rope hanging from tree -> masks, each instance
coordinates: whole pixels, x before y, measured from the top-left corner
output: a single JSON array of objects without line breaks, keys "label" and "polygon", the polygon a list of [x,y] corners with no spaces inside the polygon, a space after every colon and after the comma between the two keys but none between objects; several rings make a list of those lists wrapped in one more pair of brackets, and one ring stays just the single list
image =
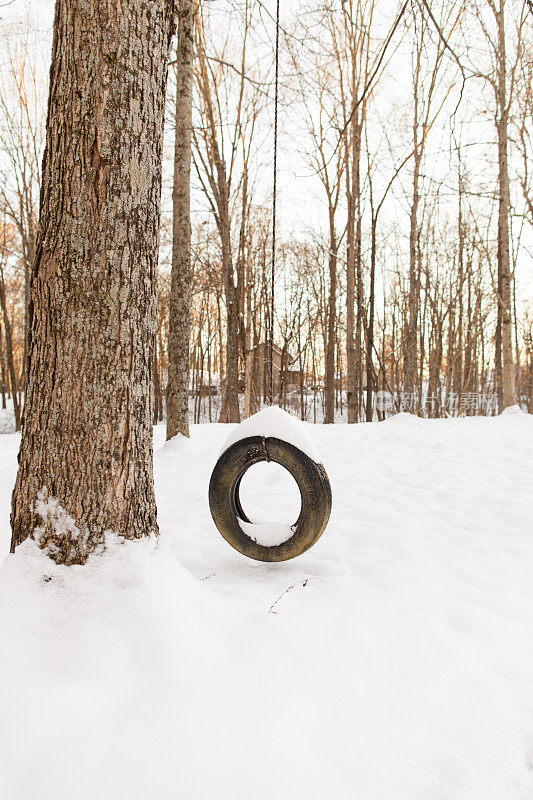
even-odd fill
[{"label": "rope hanging from tree", "polygon": [[280,2],[277,0],[276,5],[276,27],[275,50],[275,82],[274,105],[274,141],[273,164],[273,188],[272,211],[272,242],[271,265],[271,297],[269,343],[269,405],[273,405],[273,366],[274,330],[275,286],[276,231],[276,212],[277,190],[277,156],[278,134],[278,89],[279,67],[279,32],[280,28],[279,19]]},{"label": "rope hanging from tree", "polygon": [[[209,505],[214,522],[222,536],[233,548],[250,558],[266,562],[289,560],[305,552],[320,538],[329,520],[332,502],[331,487],[324,466],[299,447],[274,435],[262,435],[243,436],[222,452],[214,468],[209,485]],[[287,528],[289,537],[277,544],[263,545],[255,533],[257,529],[243,510],[239,494],[242,478],[251,466],[262,461],[273,461],[284,467],[298,484],[301,500],[300,513],[295,523]],[[274,112],[271,284],[269,338],[269,384],[268,399],[270,408],[264,410],[254,417],[280,415],[280,430],[284,429],[286,412],[273,407],[274,387],[274,331],[276,232],[278,118],[279,42],[280,23],[279,18],[280,0],[276,0],[275,77]],[[291,425],[303,424],[291,419]],[[252,417],[242,424],[248,424]]]}]

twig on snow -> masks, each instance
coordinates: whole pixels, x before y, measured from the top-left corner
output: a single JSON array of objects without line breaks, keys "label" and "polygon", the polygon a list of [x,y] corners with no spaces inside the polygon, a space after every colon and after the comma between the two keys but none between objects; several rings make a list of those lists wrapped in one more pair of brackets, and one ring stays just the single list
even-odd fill
[{"label": "twig on snow", "polygon": [[290,586],[286,588],[274,602],[269,609],[269,613],[275,614],[279,613],[277,611],[273,610],[274,608],[284,595],[293,589],[298,585],[304,587],[307,585],[309,578],[306,578],[302,583],[296,582]]}]

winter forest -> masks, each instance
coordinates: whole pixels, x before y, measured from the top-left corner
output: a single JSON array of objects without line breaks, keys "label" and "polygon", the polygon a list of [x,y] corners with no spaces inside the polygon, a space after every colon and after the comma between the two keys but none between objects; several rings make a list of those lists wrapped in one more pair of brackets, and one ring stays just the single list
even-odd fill
[{"label": "winter forest", "polygon": [[[496,414],[510,404],[533,409],[531,332],[533,191],[531,157],[531,9],[527,3],[442,2],[433,8],[421,2],[397,4],[354,0],[335,7],[316,3],[283,5],[279,43],[278,203],[275,278],[273,379],[276,403],[307,421],[324,422],[382,419],[401,410],[430,417]],[[192,65],[191,272],[186,285],[191,297],[189,406],[191,422],[236,421],[264,405],[269,381],[268,343],[271,320],[273,89],[275,40],[271,9],[253,0],[244,3],[208,2],[196,8],[191,31]],[[0,190],[2,245],[0,287],[2,306],[1,365],[2,407],[11,397],[17,429],[24,390],[29,292],[38,208],[44,138],[50,22],[30,17],[2,22],[3,78],[0,94],[2,168]],[[179,250],[171,195],[180,189],[179,132],[184,111],[176,92],[177,53],[170,64],[163,163],[163,197],[158,272],[157,325],[153,372],[155,421],[166,417],[172,270],[178,271]]]},{"label": "winter forest", "polygon": [[0,0],[0,800],[532,800],[533,792],[533,1],[517,0]]}]

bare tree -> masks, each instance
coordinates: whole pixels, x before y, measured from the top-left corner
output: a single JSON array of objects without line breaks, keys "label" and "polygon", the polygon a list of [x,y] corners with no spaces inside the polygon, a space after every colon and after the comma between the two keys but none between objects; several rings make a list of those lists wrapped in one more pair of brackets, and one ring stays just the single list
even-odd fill
[{"label": "bare tree", "polygon": [[344,67],[340,54],[343,48],[343,25],[339,29],[330,15],[326,15],[322,37],[316,38],[310,59],[313,71],[302,57],[296,44],[292,53],[293,63],[307,120],[310,146],[307,158],[320,180],[326,202],[327,222],[326,245],[324,250],[327,255],[328,273],[327,307],[325,337],[325,374],[324,381],[325,411],[324,422],[333,424],[335,412],[335,368],[339,249],[342,235],[339,229],[338,214],[341,204],[343,183],[346,166],[346,148],[340,146],[339,133],[343,127],[343,109],[345,120],[347,113],[347,102],[341,100],[345,86],[345,77],[341,74]]},{"label": "bare tree", "polygon": [[515,120],[517,134],[516,139],[521,165],[521,170],[519,179],[525,203],[525,212],[531,226],[533,226],[533,175],[531,170],[530,159],[533,148],[532,136],[533,126],[533,46],[529,46],[529,50],[524,46],[524,55],[520,62],[520,80],[517,93],[517,101],[518,109]]},{"label": "bare tree", "polygon": [[516,19],[514,50],[514,58],[510,60],[508,52],[508,27],[507,14],[508,4],[503,0],[487,0],[487,7],[491,12],[493,27],[482,8],[476,8],[478,22],[488,46],[490,65],[489,69],[481,69],[475,73],[486,81],[492,89],[494,99],[493,114],[497,137],[497,152],[498,174],[497,182],[498,210],[497,235],[497,284],[495,288],[497,308],[497,321],[495,339],[495,370],[497,386],[503,408],[516,403],[516,385],[513,352],[512,291],[509,232],[510,220],[509,135],[511,106],[515,97],[518,80],[518,68],[522,60],[524,30],[528,14],[526,2],[520,3],[520,11],[514,15]]},{"label": "bare tree", "polygon": [[197,15],[198,39],[197,80],[202,123],[194,132],[193,160],[203,193],[215,220],[220,240],[221,261],[226,309],[225,376],[220,421],[238,422],[240,418],[238,389],[239,375],[239,357],[244,342],[242,313],[243,307],[242,298],[245,263],[243,257],[251,198],[251,181],[248,169],[255,144],[256,123],[264,102],[260,77],[254,78],[247,69],[249,39],[252,34],[255,3],[247,0],[241,9],[240,50],[236,66],[226,51],[227,41],[218,50],[212,37],[207,46],[204,20],[201,14]]},{"label": "bare tree", "polygon": [[173,231],[171,283],[169,317],[167,407],[167,440],[179,433],[189,437],[189,356],[191,277],[190,168],[191,162],[193,71],[194,41],[194,20],[196,12],[196,0],[180,0],[178,20],[177,64],[177,78],[173,194]]},{"label": "bare tree", "polygon": [[24,335],[22,380],[27,355],[29,291],[31,271],[35,253],[35,241],[38,197],[40,189],[40,162],[44,136],[44,119],[42,95],[45,91],[45,81],[40,69],[39,50],[35,44],[36,34],[28,25],[18,25],[14,31],[5,26],[0,29],[0,37],[5,48],[4,79],[0,86],[0,156],[5,166],[0,172],[0,203],[2,211],[15,227],[18,241],[19,264],[24,276]]},{"label": "bare tree", "polygon": [[513,359],[512,332],[511,283],[509,233],[510,194],[508,160],[508,140],[509,106],[507,79],[506,35],[505,26],[505,0],[489,0],[489,5],[495,17],[497,28],[497,36],[495,94],[497,112],[495,118],[498,140],[498,178],[499,192],[498,215],[498,305],[501,324],[502,378],[503,400],[503,408],[513,405],[516,401],[515,377]]},{"label": "bare tree", "polygon": [[[345,115],[343,129],[346,152],[346,188],[347,210],[346,241],[346,355],[347,389],[347,422],[353,423],[359,420],[362,388],[362,338],[363,318],[365,314],[364,301],[362,258],[362,212],[361,157],[363,133],[370,96],[368,92],[370,75],[372,71],[371,55],[371,31],[375,7],[374,0],[350,0],[342,5],[346,40],[349,57],[349,66],[346,92],[341,93]],[[337,55],[344,60],[344,52]],[[343,75],[342,69],[338,72]]]},{"label": "bare tree", "polygon": [[451,32],[457,27],[462,11],[461,5],[454,0],[444,3],[440,11],[439,30],[445,30],[447,39],[438,35],[432,56],[427,56],[431,41],[432,24],[426,13],[426,7],[413,9],[413,42],[412,65],[413,89],[413,119],[412,124],[413,158],[412,191],[409,216],[410,227],[409,234],[409,297],[407,331],[405,347],[405,390],[412,393],[417,385],[419,376],[418,369],[418,338],[420,303],[420,279],[419,214],[422,164],[429,134],[443,106],[451,87],[444,91],[439,87],[439,79],[444,63],[444,56],[446,52],[446,42]]}]

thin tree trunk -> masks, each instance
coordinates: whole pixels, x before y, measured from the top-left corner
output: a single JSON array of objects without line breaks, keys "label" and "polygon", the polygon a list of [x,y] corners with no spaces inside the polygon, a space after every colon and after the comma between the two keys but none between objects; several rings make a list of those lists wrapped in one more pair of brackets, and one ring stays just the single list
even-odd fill
[{"label": "thin tree trunk", "polygon": [[7,377],[5,360],[4,351],[4,339],[1,324],[0,325],[0,376],[2,384],[2,408],[6,410],[6,391],[8,390],[7,381]]},{"label": "thin tree trunk", "polygon": [[167,66],[175,13],[173,2],[133,0],[125,4],[99,4],[97,9],[87,0],[63,0],[56,5],[40,215],[29,311],[28,378],[18,473],[12,501],[12,550],[27,537],[34,537],[59,564],[84,563],[92,551],[104,545],[107,531],[132,539],[158,533],[153,483],[151,398],[156,304],[156,277],[160,207],[162,139]]},{"label": "thin tree trunk", "polygon": [[197,17],[200,42],[198,53],[199,59],[201,83],[201,91],[204,101],[210,134],[209,139],[210,160],[212,164],[213,171],[210,177],[217,210],[216,221],[221,243],[222,271],[226,303],[226,352],[225,379],[222,386],[222,404],[219,422],[240,422],[240,416],[238,392],[239,334],[239,298],[234,278],[234,269],[231,242],[230,189],[223,153],[218,141],[213,102],[203,42],[203,35],[200,18]]},{"label": "thin tree trunk", "polygon": [[229,215],[225,220],[221,231],[223,262],[223,268],[227,311],[226,328],[226,372],[223,390],[224,397],[223,408],[220,418],[220,422],[240,422],[240,416],[238,393],[238,374],[239,306],[238,295],[234,280],[230,241],[230,228]]},{"label": "thin tree trunk", "polygon": [[513,268],[512,289],[512,297],[514,321],[514,342],[516,359],[516,363],[514,371],[515,379],[515,385],[516,403],[521,407],[522,386],[521,383],[521,365],[519,339],[518,326],[516,287],[516,277],[515,268]]},{"label": "thin tree trunk", "polygon": [[367,337],[366,370],[367,393],[366,398],[366,421],[371,423],[373,415],[373,358],[372,358],[374,343],[374,316],[375,294],[375,275],[376,253],[376,231],[377,221],[373,214],[371,238],[371,257],[370,278],[369,311]]},{"label": "thin tree trunk", "polygon": [[188,403],[190,363],[189,359],[191,281],[190,169],[191,165],[192,107],[194,41],[194,16],[196,12],[196,0],[180,0],[178,20],[176,115],[174,164],[173,199],[173,237],[171,283],[169,314],[167,407],[167,440],[179,433],[189,437],[189,414]]},{"label": "thin tree trunk", "polygon": [[244,416],[248,417],[255,413],[256,407],[254,387],[256,382],[254,380],[253,367],[254,353],[252,347],[252,264],[250,255],[248,252],[246,263],[246,281],[245,298],[246,304],[245,315],[245,340],[244,344],[245,358],[245,401]]},{"label": "thin tree trunk", "polygon": [[223,380],[223,368],[224,354],[222,330],[222,322],[221,301],[220,294],[218,291],[216,295],[217,309],[217,319],[218,341],[219,376],[219,388],[222,402],[223,400],[222,382]]},{"label": "thin tree trunk", "polygon": [[163,419],[162,406],[162,399],[159,366],[159,362],[157,354],[157,347],[154,347],[153,378],[153,385],[154,389],[153,394],[153,422],[157,425],[159,421]]},{"label": "thin tree trunk", "polygon": [[420,197],[419,192],[420,158],[415,144],[415,159],[413,181],[413,191],[410,215],[409,266],[408,330],[407,334],[406,351],[405,390],[409,392],[414,392],[417,382],[417,352],[418,330],[419,298],[418,255],[418,237],[419,233],[418,224],[418,209]]},{"label": "thin tree trunk", "polygon": [[208,421],[212,423],[212,378],[211,347],[212,343],[211,328],[211,315],[208,311],[207,320],[207,328],[208,342],[207,359],[208,381]]},{"label": "thin tree trunk", "polygon": [[335,367],[335,332],[337,285],[337,244],[333,220],[330,221],[329,259],[329,294],[327,314],[326,370],[325,375],[325,424],[334,423],[335,401],[335,387],[334,383]]},{"label": "thin tree trunk", "polygon": [[[458,201],[459,199],[458,212],[458,268],[456,302],[458,315],[457,342],[457,357],[454,364],[455,377],[454,380],[454,387],[460,397],[464,390],[463,379],[463,329],[464,325],[463,318],[463,295],[464,273],[464,226],[462,212],[462,187],[461,174],[459,171]],[[460,150],[459,152],[459,161],[460,159]]]},{"label": "thin tree trunk", "polygon": [[0,272],[0,307],[3,313],[6,348],[6,353],[7,365],[10,379],[16,431],[19,431],[21,426],[21,419],[18,389],[18,384],[14,361],[11,323],[8,314],[4,279],[2,271]]},{"label": "thin tree trunk", "polygon": [[[361,282],[360,269],[359,238],[361,233],[360,216],[360,177],[361,125],[357,113],[354,113],[352,123],[351,183],[347,186],[348,202],[347,243],[347,276],[346,299],[346,344],[347,366],[347,423],[355,423],[358,419],[358,394],[360,383],[357,373],[357,368],[359,359],[356,354],[356,348],[360,346],[361,327],[360,322],[360,296],[359,286]],[[356,263],[357,261],[357,292],[359,328],[357,345],[355,333],[355,308]],[[357,214],[357,229],[356,226],[356,212]]]},{"label": "thin tree trunk", "polygon": [[33,203],[31,201],[31,193],[24,180],[23,191],[26,201],[22,204],[25,209],[25,213],[21,215],[21,219],[25,218],[26,224],[22,226],[21,234],[22,242],[22,250],[24,274],[24,342],[23,351],[22,384],[25,388],[29,330],[29,310],[31,279],[31,272],[35,257],[35,236],[34,213]]},{"label": "thin tree trunk", "polygon": [[515,378],[513,359],[512,326],[511,288],[509,237],[509,221],[510,199],[507,144],[508,140],[508,108],[506,78],[506,55],[504,10],[505,0],[499,0],[499,7],[497,15],[498,33],[498,66],[497,113],[499,205],[498,210],[498,275],[499,293],[498,304],[501,308],[501,339],[503,408],[513,405],[516,401]]},{"label": "thin tree trunk", "polygon": [[533,414],[533,347],[530,343],[529,356],[529,397],[528,410],[530,414]]}]

